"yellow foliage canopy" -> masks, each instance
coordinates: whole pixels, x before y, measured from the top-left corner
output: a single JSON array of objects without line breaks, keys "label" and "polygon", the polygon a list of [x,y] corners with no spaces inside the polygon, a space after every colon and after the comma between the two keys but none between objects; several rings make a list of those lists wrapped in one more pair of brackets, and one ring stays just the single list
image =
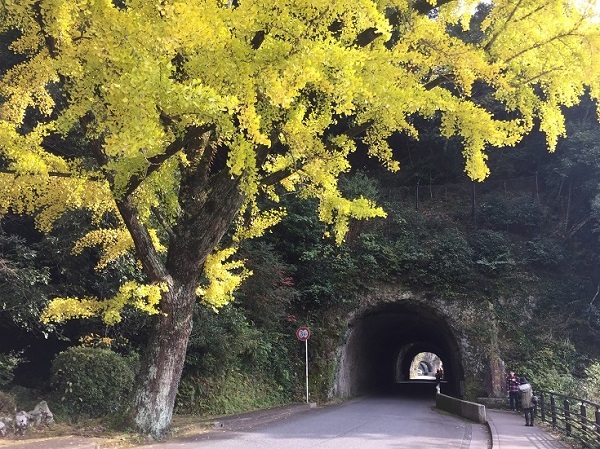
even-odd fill
[{"label": "yellow foliage canopy", "polygon": [[[2,161],[0,211],[33,214],[40,229],[47,230],[68,209],[89,208],[97,219],[107,212],[123,216],[122,228],[94,231],[76,245],[101,245],[105,252],[100,268],[134,247],[152,283],[167,281],[164,271],[157,268],[160,257],[143,257],[145,253],[168,252],[174,236],[168,231],[191,212],[181,193],[193,187],[197,202],[211,193],[209,179],[216,155],[222,155],[229,178],[236,181],[246,200],[238,238],[258,236],[281,217],[282,211],[260,212],[255,199],[264,192],[277,199],[276,185],[320,200],[320,218],[331,225],[337,242],[343,240],[350,219],[383,216],[384,212],[368,199],[345,200],[336,186],[339,175],[349,170],[348,157],[360,142],[390,170],[398,169],[387,140],[394,133],[406,133],[418,139],[413,117],[439,117],[441,134],[462,138],[466,174],[479,182],[487,177],[486,149],[514,145],[538,123],[552,150],[565,130],[561,107],[575,104],[586,89],[597,99],[600,88],[600,38],[597,3],[563,0],[493,1],[481,26],[481,39],[461,39],[459,27],[467,28],[477,2],[440,0],[435,10],[424,0],[285,0],[281,1],[241,0],[234,2],[207,0],[3,0],[0,5],[0,32],[20,61],[0,70],[0,157]],[[199,292],[213,305],[221,305],[245,275],[236,262],[224,262],[232,254],[227,250],[198,258],[211,282]],[[67,299],[58,301],[46,317],[83,315],[100,310],[97,300],[82,301],[78,313]],[[70,151],[47,145],[46,138],[60,135]],[[156,293],[153,289],[139,307],[152,308]],[[135,295],[122,293],[113,303],[125,304]],[[111,308],[101,308],[110,322],[118,319]],[[489,93],[484,102],[474,92],[483,88]],[[124,216],[124,203],[133,207],[136,213]],[[141,226],[146,234],[131,231]]]}]

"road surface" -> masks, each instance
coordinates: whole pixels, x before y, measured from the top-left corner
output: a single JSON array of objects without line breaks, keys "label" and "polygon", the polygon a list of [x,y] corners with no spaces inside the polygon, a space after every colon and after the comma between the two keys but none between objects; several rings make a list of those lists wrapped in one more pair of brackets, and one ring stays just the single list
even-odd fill
[{"label": "road surface", "polygon": [[242,431],[216,431],[188,438],[147,445],[144,449],[328,449],[438,449],[487,449],[488,437],[484,426],[433,410],[434,398],[378,397],[357,399],[343,404],[303,411],[288,418]]}]

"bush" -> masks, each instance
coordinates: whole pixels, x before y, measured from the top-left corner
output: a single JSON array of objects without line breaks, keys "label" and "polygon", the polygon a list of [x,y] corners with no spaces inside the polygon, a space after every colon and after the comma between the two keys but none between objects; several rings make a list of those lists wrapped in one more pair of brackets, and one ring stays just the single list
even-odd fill
[{"label": "bush", "polygon": [[545,237],[539,237],[528,242],[526,248],[526,259],[532,268],[558,269],[563,261],[564,262],[566,258],[565,253],[565,249],[561,243]]},{"label": "bush", "polygon": [[280,405],[290,401],[283,390],[271,379],[264,375],[257,375],[233,369],[227,372],[223,372],[218,375],[205,378],[189,377],[183,378],[180,385],[176,401],[177,412],[207,415],[220,415],[237,413]]},{"label": "bush", "polygon": [[14,399],[10,394],[0,391],[0,417],[7,416],[11,416],[11,417],[15,414],[16,410],[16,403]]},{"label": "bush", "polygon": [[11,353],[7,354],[0,354],[0,386],[7,386],[13,380],[14,376],[14,371],[18,364],[23,361],[19,353]]},{"label": "bush", "polygon": [[20,385],[12,385],[6,392],[9,396],[13,398],[18,407],[19,410],[31,410],[42,400],[47,399],[45,393],[39,389],[32,388],[28,388]]},{"label": "bush", "polygon": [[538,228],[541,222],[542,214],[539,203],[532,197],[525,195],[512,197],[496,195],[489,195],[482,203],[480,208],[479,219],[482,224],[490,227],[495,230],[500,230],[527,236],[532,235]]},{"label": "bush", "polygon": [[579,390],[582,394],[580,396],[586,399],[596,402],[600,402],[600,362],[597,361],[588,367],[585,372],[585,378],[580,386]]},{"label": "bush", "polygon": [[428,264],[427,282],[438,291],[458,291],[459,287],[467,285],[473,270],[473,253],[471,248],[463,236],[457,231],[453,230],[445,235],[438,236],[431,243],[431,258]]},{"label": "bush", "polygon": [[127,396],[132,387],[137,366],[137,358],[125,357],[107,349],[84,347],[73,347],[57,355],[52,364],[51,373],[51,384],[54,391],[62,403],[65,412],[71,415],[94,417],[102,416],[116,411],[122,403],[123,397]]},{"label": "bush", "polygon": [[517,264],[511,255],[510,242],[505,233],[482,229],[473,233],[471,240],[471,244],[474,251],[474,260],[479,270],[486,274],[497,274],[506,272]]}]

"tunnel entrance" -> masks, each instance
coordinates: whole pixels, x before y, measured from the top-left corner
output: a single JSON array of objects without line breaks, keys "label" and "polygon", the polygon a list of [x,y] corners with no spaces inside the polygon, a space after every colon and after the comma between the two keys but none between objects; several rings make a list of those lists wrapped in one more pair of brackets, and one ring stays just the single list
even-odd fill
[{"label": "tunnel entrance", "polygon": [[[438,355],[430,352],[421,352],[414,357],[410,365],[409,374],[409,380],[435,380],[437,374],[439,373],[441,378],[443,371],[443,364]],[[396,379],[400,381],[401,373],[397,366],[397,374]]]},{"label": "tunnel entrance", "polygon": [[[400,390],[429,391],[434,395],[435,373],[439,367],[443,369],[442,393],[462,398],[464,391],[464,370],[462,364],[460,348],[445,317],[436,309],[425,304],[404,300],[396,303],[387,303],[376,306],[359,315],[348,324],[350,328],[340,358],[334,389],[334,394],[340,397],[352,397],[366,394],[391,392]],[[418,372],[419,368],[428,372],[420,379],[410,373]]]}]

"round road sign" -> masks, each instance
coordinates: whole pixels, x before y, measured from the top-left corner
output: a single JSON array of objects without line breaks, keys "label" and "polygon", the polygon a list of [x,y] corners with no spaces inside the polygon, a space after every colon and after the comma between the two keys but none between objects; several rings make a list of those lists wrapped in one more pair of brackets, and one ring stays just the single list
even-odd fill
[{"label": "round road sign", "polygon": [[296,337],[301,341],[305,341],[309,339],[310,335],[310,330],[306,327],[299,327],[296,332]]}]

